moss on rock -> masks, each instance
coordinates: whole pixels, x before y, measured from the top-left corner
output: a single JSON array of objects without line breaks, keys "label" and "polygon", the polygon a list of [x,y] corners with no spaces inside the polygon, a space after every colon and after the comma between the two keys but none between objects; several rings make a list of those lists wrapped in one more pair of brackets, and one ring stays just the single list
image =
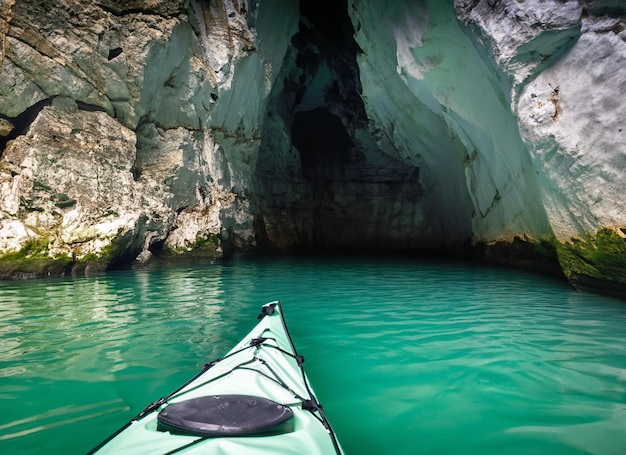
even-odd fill
[{"label": "moss on rock", "polygon": [[124,252],[124,248],[115,243],[111,244],[98,253],[90,253],[79,257],[66,255],[50,256],[49,251],[50,240],[43,236],[27,242],[19,251],[6,253],[0,256],[0,279],[14,279],[37,278],[51,276],[61,276],[69,274],[76,275],[88,274],[105,271],[110,268],[112,264],[119,262]]},{"label": "moss on rock", "polygon": [[0,255],[0,279],[14,279],[35,278],[47,276],[60,276],[65,274],[69,269],[73,261],[72,258],[66,256],[54,258],[48,255],[48,243],[47,239],[40,238],[29,241],[18,252],[11,252]]},{"label": "moss on rock", "polygon": [[492,264],[500,264],[526,268],[563,277],[563,275],[574,288],[626,298],[626,227],[616,229],[602,228],[594,235],[588,234],[581,238],[572,238],[567,242],[561,242],[554,238],[534,239],[522,236],[490,243],[480,242],[473,245],[471,252],[472,258],[486,261]]},{"label": "moss on rock", "polygon": [[471,258],[485,261],[491,264],[498,264],[529,269],[557,276],[562,278],[562,272],[559,265],[556,246],[556,240],[553,238],[548,238],[536,239],[525,236],[516,235],[511,239],[505,239],[493,242],[479,242],[473,245],[471,253]]},{"label": "moss on rock", "polygon": [[182,248],[169,248],[165,247],[163,250],[164,255],[175,256],[203,257],[215,259],[223,257],[223,254],[220,236],[217,234],[210,234],[205,237],[199,237],[192,243]]},{"label": "moss on rock", "polygon": [[594,235],[588,234],[581,238],[573,238],[568,242],[558,242],[557,249],[560,264],[569,281],[576,287],[626,296],[626,239],[622,233],[623,228],[619,230],[606,228],[602,228]]}]

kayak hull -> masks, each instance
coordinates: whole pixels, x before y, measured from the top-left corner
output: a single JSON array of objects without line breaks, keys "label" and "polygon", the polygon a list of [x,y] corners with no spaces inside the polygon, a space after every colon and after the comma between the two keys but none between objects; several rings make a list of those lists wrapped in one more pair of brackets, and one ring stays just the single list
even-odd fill
[{"label": "kayak hull", "polygon": [[[90,453],[101,455],[112,454],[120,455],[145,454],[167,454],[174,453],[197,454],[321,454],[343,453],[331,427],[309,384],[302,365],[303,358],[297,354],[285,323],[280,302],[273,302],[263,307],[258,324],[232,349],[221,359],[205,366],[204,370],[178,390],[152,404],[126,425]],[[243,396],[250,397],[250,401],[271,400],[291,411],[290,419],[273,428],[264,428],[262,432],[243,435],[234,434],[239,430],[220,423],[209,422],[211,429],[220,432],[219,426],[224,428],[224,435],[189,430],[191,434],[164,426],[159,420],[159,413],[163,412],[160,420],[164,421],[167,407],[177,404],[184,409],[189,400],[206,400],[214,397]],[[197,427],[206,427],[202,421]],[[262,421],[260,427],[266,426]]]}]

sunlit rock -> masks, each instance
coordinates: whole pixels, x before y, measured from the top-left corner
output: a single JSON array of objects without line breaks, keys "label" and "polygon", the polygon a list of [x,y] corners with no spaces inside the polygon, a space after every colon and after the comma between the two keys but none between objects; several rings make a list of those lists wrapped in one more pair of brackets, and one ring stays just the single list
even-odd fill
[{"label": "sunlit rock", "polygon": [[521,130],[540,172],[538,178],[543,189],[544,201],[555,234],[563,240],[595,231],[599,226],[616,227],[626,225],[626,200],[623,195],[626,172],[625,126],[623,120],[624,104],[617,94],[626,92],[626,76],[621,69],[626,66],[626,32],[616,33],[619,20],[595,19],[587,18],[582,23],[582,35],[570,50],[524,87],[517,107]]},{"label": "sunlit rock", "polygon": [[5,137],[9,135],[12,130],[13,130],[14,126],[11,122],[5,119],[0,118],[0,135],[1,137]]},{"label": "sunlit rock", "polygon": [[558,4],[541,0],[528,0],[521,2],[515,0],[494,2],[486,0],[478,1],[455,0],[455,9],[461,21],[476,27],[478,41],[490,51],[490,55],[498,66],[511,76],[516,87],[551,64],[550,60],[556,58],[570,47],[580,37],[581,17],[584,8],[582,2],[574,1],[565,1]]},{"label": "sunlit rock", "polygon": [[626,7],[622,2],[608,1],[575,2],[505,1],[490,7],[489,1],[469,2],[456,1],[455,6],[460,19],[477,30],[477,39],[512,82],[511,107],[517,118],[521,135],[536,170],[536,179],[551,229],[558,242],[559,260],[567,276],[575,283],[594,282],[593,287],[612,289],[614,282],[625,284],[626,257],[622,232],[626,222],[626,199],[622,196],[626,177],[626,151],[623,125],[624,105],[620,95],[626,92],[626,76],[623,71],[626,60]]},{"label": "sunlit rock", "polygon": [[4,3],[0,14],[0,252],[66,257],[76,266],[80,257],[106,257],[104,265],[166,250],[175,253],[206,249],[218,255],[231,248],[309,248],[467,252],[495,261],[533,267],[533,256],[561,266],[568,276],[605,277],[622,273],[600,263],[592,271],[568,259],[579,257],[589,264],[610,250],[610,264],[621,263],[621,242],[626,220],[623,190],[626,166],[620,94],[625,93],[625,8],[619,1],[461,0],[411,2],[374,0],[226,1],[105,0],[51,3],[28,0]]},{"label": "sunlit rock", "polygon": [[[3,222],[10,226],[23,225],[20,231],[25,240],[45,241],[47,253],[52,257],[63,255],[79,259],[90,254],[106,255],[108,249],[119,249],[118,254],[141,247],[142,239],[136,234],[165,213],[163,204],[134,180],[132,171],[135,155],[135,134],[118,123],[103,112],[70,111],[55,106],[44,108],[30,127],[28,134],[18,137],[4,153],[1,160],[3,196],[0,207]],[[0,245],[0,250],[7,251],[16,250],[17,245],[13,242]]]}]

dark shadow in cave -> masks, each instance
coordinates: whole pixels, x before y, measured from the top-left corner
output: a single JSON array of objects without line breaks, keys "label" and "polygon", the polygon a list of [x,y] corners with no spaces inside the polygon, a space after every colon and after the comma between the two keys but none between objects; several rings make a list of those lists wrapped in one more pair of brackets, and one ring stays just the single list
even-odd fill
[{"label": "dark shadow in cave", "polygon": [[346,163],[348,159],[349,151],[354,145],[340,118],[327,110],[322,108],[317,108],[309,111],[297,112],[294,116],[291,132],[292,143],[299,150],[304,177],[308,179],[324,179],[329,177],[333,168]]},{"label": "dark shadow in cave", "polygon": [[[44,108],[51,105],[56,97],[56,95],[40,101],[30,106],[14,118],[7,117],[5,118],[13,124],[13,128],[8,135],[0,138],[0,157],[2,156],[9,141],[16,139],[19,136],[26,134],[28,130],[39,114]],[[94,112],[105,111],[102,107],[95,105],[86,103],[79,101],[75,101],[77,108],[83,111]]]},{"label": "dark shadow in cave", "polygon": [[[297,51],[295,55],[295,65],[299,74],[288,77],[283,96],[291,97],[293,101],[291,116],[286,123],[291,132],[292,143],[299,153],[304,177],[309,180],[327,180],[342,173],[343,168],[350,165],[355,145],[351,137],[354,130],[366,124],[367,117],[362,99],[359,69],[356,57],[360,49],[354,38],[354,30],[348,12],[347,0],[301,0],[299,32],[292,38],[292,45]],[[313,92],[309,95],[308,106],[302,106],[303,96],[309,90]],[[324,80],[323,89],[310,87],[320,83],[320,76]],[[321,75],[326,71],[326,80]]]},{"label": "dark shadow in cave", "polygon": [[0,138],[0,158],[5,150],[7,143],[21,135],[25,134],[30,126],[44,107],[51,105],[54,97],[50,97],[36,103],[29,107],[16,117],[12,118],[7,118],[14,126],[10,133],[6,136]]}]

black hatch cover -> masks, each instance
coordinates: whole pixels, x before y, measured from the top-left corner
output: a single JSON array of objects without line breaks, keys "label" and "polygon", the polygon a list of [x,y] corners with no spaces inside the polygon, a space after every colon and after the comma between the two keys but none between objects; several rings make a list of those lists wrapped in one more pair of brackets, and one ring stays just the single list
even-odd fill
[{"label": "black hatch cover", "polygon": [[277,427],[293,417],[293,411],[286,406],[266,398],[246,395],[216,395],[214,396],[205,396],[187,400],[169,405],[158,413],[159,430],[185,434],[213,437],[220,436],[243,436],[275,431]]}]

